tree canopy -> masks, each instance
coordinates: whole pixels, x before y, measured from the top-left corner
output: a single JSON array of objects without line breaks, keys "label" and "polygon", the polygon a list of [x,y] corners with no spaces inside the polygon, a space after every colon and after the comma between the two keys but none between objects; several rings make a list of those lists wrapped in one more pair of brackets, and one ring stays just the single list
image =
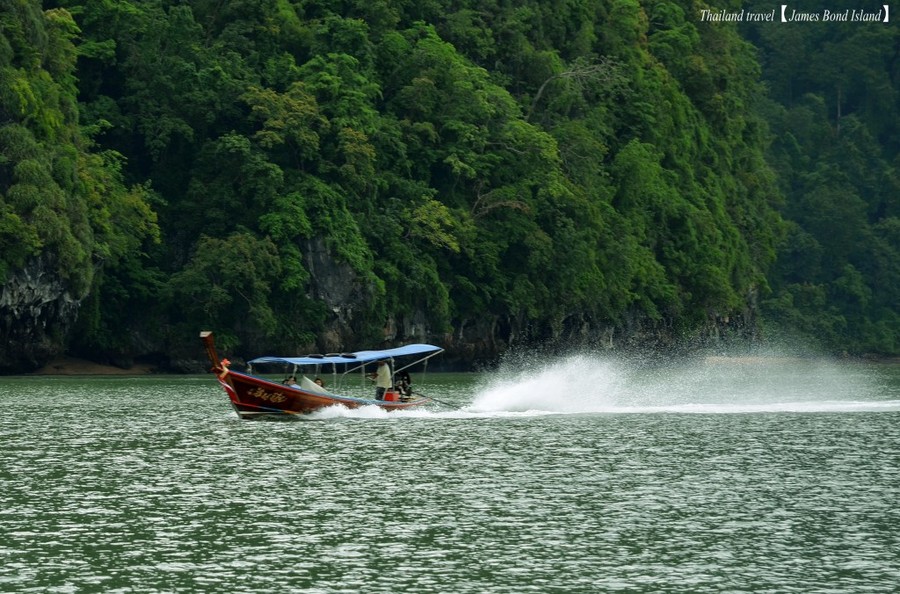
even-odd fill
[{"label": "tree canopy", "polygon": [[[759,301],[769,321],[819,336],[831,350],[897,353],[900,286],[897,154],[896,31],[886,27],[754,27],[701,21],[689,1],[591,0],[552,2],[241,0],[224,3],[201,0],[9,0],[0,13],[0,277],[40,255],[50,255],[83,303],[73,348],[86,352],[135,353],[134,335],[171,346],[192,342],[199,326],[216,328],[230,349],[346,348],[413,334],[454,337],[476,328],[510,342],[517,336],[545,339],[572,328],[660,328],[676,337],[742,322],[752,332]],[[331,335],[336,320],[353,329],[352,335]]]}]

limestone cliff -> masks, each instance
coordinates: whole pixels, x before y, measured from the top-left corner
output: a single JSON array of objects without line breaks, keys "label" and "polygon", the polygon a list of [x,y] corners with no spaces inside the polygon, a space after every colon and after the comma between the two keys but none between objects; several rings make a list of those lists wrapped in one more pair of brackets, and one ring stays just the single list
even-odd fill
[{"label": "limestone cliff", "polygon": [[491,367],[508,351],[539,349],[547,354],[582,349],[628,353],[639,353],[642,357],[669,356],[703,350],[753,345],[759,340],[755,289],[747,295],[744,311],[727,314],[708,313],[707,323],[696,326],[688,335],[679,329],[675,320],[652,320],[639,311],[629,312],[618,321],[600,320],[582,312],[573,312],[561,319],[539,322],[520,316],[498,316],[485,313],[476,317],[452,320],[451,331],[431,327],[428,312],[421,307],[403,315],[389,313],[383,321],[380,345],[360,341],[361,319],[371,308],[371,295],[350,267],[334,258],[321,238],[305,244],[306,264],[310,273],[309,297],[325,303],[329,314],[317,344],[309,349],[330,352],[418,342],[438,344],[446,349],[437,365],[456,370]]},{"label": "limestone cliff", "polygon": [[57,273],[57,267],[46,257],[31,259],[24,268],[11,273],[0,289],[0,373],[15,373],[32,371],[42,366],[52,357],[62,352],[67,333],[76,317],[80,302],[69,291],[67,286]]},{"label": "limestone cliff", "polygon": [[[348,265],[335,259],[322,240],[310,240],[305,247],[305,263],[310,273],[309,296],[325,305],[329,314],[315,344],[305,345],[309,352],[335,352],[416,342],[440,344],[447,352],[432,363],[444,369],[460,370],[491,367],[509,350],[529,351],[536,348],[547,354],[575,349],[608,350],[673,355],[679,350],[724,346],[730,342],[749,344],[758,340],[755,295],[748,295],[746,311],[734,316],[710,316],[708,323],[689,336],[680,335],[672,322],[651,320],[636,313],[614,323],[577,312],[553,322],[537,322],[521,317],[485,315],[452,321],[452,329],[432,327],[424,306],[402,315],[389,313],[375,325],[381,326],[380,345],[362,337],[366,319],[371,320],[372,290]],[[21,373],[37,370],[58,354],[63,354],[82,302],[72,294],[58,274],[56,264],[47,256],[31,260],[24,268],[14,272],[0,288],[0,373]],[[129,328],[127,345],[122,352],[110,353],[80,352],[76,354],[129,369],[135,359],[153,360],[161,371],[201,373],[207,368],[194,333],[169,334],[158,329],[168,327],[166,320],[158,320],[160,327],[152,330],[146,325]],[[227,354],[235,361],[259,355],[260,345],[254,347]]]}]

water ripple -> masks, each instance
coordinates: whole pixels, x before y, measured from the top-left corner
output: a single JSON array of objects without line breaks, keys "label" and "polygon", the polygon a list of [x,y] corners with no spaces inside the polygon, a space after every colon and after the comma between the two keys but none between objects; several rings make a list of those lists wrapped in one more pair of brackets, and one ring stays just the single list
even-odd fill
[{"label": "water ripple", "polygon": [[[0,388],[6,414],[0,422],[0,525],[0,590],[22,592],[500,592],[887,592],[900,583],[900,511],[900,412],[890,409],[846,412],[844,400],[828,411],[746,411],[742,414],[558,411],[551,414],[434,409],[406,414],[330,413],[296,423],[240,422],[227,409],[225,398],[211,382],[177,378],[7,381]],[[448,386],[440,394],[466,407],[481,379],[473,377]]]}]

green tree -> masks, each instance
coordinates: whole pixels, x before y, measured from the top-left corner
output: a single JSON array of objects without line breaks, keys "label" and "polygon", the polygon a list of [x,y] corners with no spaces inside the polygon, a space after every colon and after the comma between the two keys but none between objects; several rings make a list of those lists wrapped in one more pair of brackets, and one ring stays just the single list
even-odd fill
[{"label": "green tree", "polygon": [[224,239],[202,237],[195,252],[186,266],[171,277],[167,285],[167,293],[172,302],[178,304],[181,312],[180,320],[186,332],[198,325],[215,328],[224,349],[230,349],[239,344],[242,336],[250,336],[256,339],[257,346],[276,332],[276,317],[269,303],[271,287],[276,285],[281,268],[276,247],[268,240],[261,240],[248,233],[236,233]]}]

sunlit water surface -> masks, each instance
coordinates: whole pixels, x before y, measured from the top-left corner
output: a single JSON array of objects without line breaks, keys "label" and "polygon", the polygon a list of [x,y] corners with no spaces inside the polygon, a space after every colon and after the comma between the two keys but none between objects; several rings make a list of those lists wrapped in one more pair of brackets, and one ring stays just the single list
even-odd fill
[{"label": "sunlit water surface", "polygon": [[612,360],[580,356],[487,374],[431,374],[418,388],[442,402],[421,410],[396,412],[334,409],[294,422],[239,421],[212,377],[0,378],[0,591],[7,592],[606,592],[891,592],[900,582],[900,367],[783,360],[712,360],[676,367],[643,369]]}]

